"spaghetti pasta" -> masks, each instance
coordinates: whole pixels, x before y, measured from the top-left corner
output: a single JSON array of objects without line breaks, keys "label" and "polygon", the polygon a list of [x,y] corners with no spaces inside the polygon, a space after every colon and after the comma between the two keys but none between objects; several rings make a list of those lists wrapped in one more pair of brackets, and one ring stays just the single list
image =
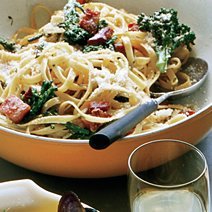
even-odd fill
[{"label": "spaghetti pasta", "polygon": [[[190,79],[181,69],[182,64],[185,63],[190,53],[185,46],[179,47],[171,59],[166,73],[161,74],[156,66],[157,56],[153,47],[153,39],[150,33],[137,30],[130,30],[128,26],[135,27],[137,16],[101,3],[88,3],[79,6],[73,7],[68,3],[63,10],[52,13],[50,22],[39,29],[36,29],[36,12],[41,9],[51,14],[48,8],[40,5],[33,9],[32,16],[32,27],[19,30],[12,39],[17,45],[15,52],[9,52],[4,49],[0,49],[0,103],[0,125],[29,134],[61,138],[85,138],[105,125],[123,116],[139,105],[149,100],[150,96],[150,87],[154,84],[158,84],[165,89],[172,90],[190,86]],[[168,104],[160,106],[158,110],[141,122],[131,133],[140,133],[158,128],[167,126],[187,117],[191,109],[185,106]],[[13,95],[19,98],[31,107],[30,113],[36,107],[40,109],[30,118],[26,116],[19,123],[15,123],[8,115],[4,108],[14,112],[5,102]],[[70,22],[73,28],[78,29],[87,36],[90,32],[88,42],[74,43],[69,41],[66,36],[71,27],[66,25],[66,21]],[[28,36],[20,37],[18,33],[24,31]],[[72,8],[72,17],[67,17],[67,13]],[[52,87],[45,87],[44,82],[49,82]],[[94,49],[88,52],[84,49],[89,47]],[[104,25],[100,29],[100,23]],[[75,24],[76,19],[79,26]],[[97,41],[101,45],[96,45]],[[48,97],[49,92],[52,96]],[[53,94],[51,92],[54,86]]]}]

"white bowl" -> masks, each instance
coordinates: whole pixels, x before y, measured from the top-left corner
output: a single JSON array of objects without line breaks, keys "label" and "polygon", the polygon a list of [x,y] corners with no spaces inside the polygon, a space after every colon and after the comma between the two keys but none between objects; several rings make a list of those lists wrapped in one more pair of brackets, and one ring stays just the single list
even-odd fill
[{"label": "white bowl", "polygon": [[[0,183],[0,211],[15,212],[47,212],[47,211],[51,212],[56,212],[58,208],[59,201],[61,197],[61,196],[54,193],[48,191],[42,188],[35,183],[31,180],[27,179],[22,179],[24,180],[18,180]],[[91,207],[83,203],[82,202],[83,207],[87,207],[91,208]]]},{"label": "white bowl", "polygon": [[[92,149],[89,145],[87,140],[70,140],[46,138],[32,135],[28,135],[0,127],[0,156],[5,159],[20,166],[36,171],[48,174],[60,176],[85,178],[90,177],[108,177],[126,174],[128,157],[134,148],[143,143],[152,140],[164,138],[170,138],[184,140],[193,144],[197,144],[210,130],[212,125],[212,69],[212,29],[211,25],[212,15],[212,0],[206,0],[203,1],[195,0],[190,1],[186,0],[131,0],[121,1],[103,0],[102,2],[107,3],[118,8],[124,8],[131,12],[138,13],[143,12],[150,14],[162,7],[175,8],[178,12],[180,19],[194,30],[197,36],[196,43],[194,50],[196,56],[203,58],[208,62],[209,68],[209,75],[203,86],[197,92],[176,102],[194,104],[199,108],[198,112],[188,118],[169,127],[137,135],[128,136],[115,143],[106,149],[100,151]],[[34,4],[41,1],[36,0],[29,1],[25,0],[14,1],[10,0],[2,0],[0,10],[1,18],[0,31],[3,36],[9,36],[17,29],[28,24],[30,10]],[[53,9],[61,9],[67,1],[44,0],[41,2]],[[11,20],[7,17],[12,15],[13,21],[13,25],[11,25]]]}]

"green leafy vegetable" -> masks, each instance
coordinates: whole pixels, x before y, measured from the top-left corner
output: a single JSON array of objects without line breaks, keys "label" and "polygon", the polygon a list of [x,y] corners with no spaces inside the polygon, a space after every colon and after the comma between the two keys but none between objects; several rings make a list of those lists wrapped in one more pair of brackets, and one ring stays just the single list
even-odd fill
[{"label": "green leafy vegetable", "polygon": [[5,39],[0,37],[0,45],[2,45],[7,51],[14,52],[16,48],[15,43],[10,42]]},{"label": "green leafy vegetable", "polygon": [[41,91],[39,92],[34,88],[31,89],[31,96],[27,101],[27,102],[31,107],[31,109],[29,113],[25,116],[24,121],[24,122],[29,121],[39,114],[40,114],[41,110],[43,106],[47,101],[55,96],[54,92],[58,89],[56,88],[58,87],[52,86],[52,81],[44,81],[41,87]]},{"label": "green leafy vegetable", "polygon": [[104,49],[109,49],[113,51],[115,50],[114,47],[114,43],[117,38],[117,36],[113,36],[112,38],[107,41],[104,45],[95,45],[97,46],[93,45],[88,45],[84,46],[83,51],[82,49],[83,53],[87,53],[92,51],[96,51]]},{"label": "green leafy vegetable", "polygon": [[66,127],[70,132],[72,135],[71,134],[70,138],[75,139],[81,138],[82,139],[86,139],[90,137],[92,133],[90,130],[79,127],[79,126],[69,122],[67,122],[65,126],[66,126]]},{"label": "green leafy vegetable", "polygon": [[84,45],[83,51],[82,49],[83,53],[87,53],[92,51],[96,51],[101,50],[106,48],[102,45],[95,46],[93,45],[86,45],[85,47]]},{"label": "green leafy vegetable", "polygon": [[64,10],[65,17],[65,21],[72,24],[77,24],[79,21],[79,14],[76,9],[78,8],[79,9],[84,13],[84,10],[81,4],[75,0],[69,0],[67,4],[65,5]]},{"label": "green leafy vegetable", "polygon": [[36,40],[37,40],[43,36],[43,34],[38,34],[32,37],[28,38],[28,42],[32,42]]},{"label": "green leafy vegetable", "polygon": [[64,32],[65,40],[70,44],[81,44],[81,45],[85,44],[90,35],[89,34],[88,32],[79,26],[75,25],[71,25],[73,26],[70,28],[66,28],[66,31]]},{"label": "green leafy vegetable", "polygon": [[51,116],[58,115],[58,110],[57,112],[56,108],[52,108],[43,113],[43,116]]},{"label": "green leafy vegetable", "polygon": [[98,29],[101,29],[108,26],[108,22],[107,24],[106,20],[102,19],[103,20],[100,20],[98,25]]},{"label": "green leafy vegetable", "polygon": [[187,26],[183,24],[180,24],[178,19],[177,12],[173,9],[168,9],[162,8],[151,16],[147,16],[143,13],[139,14],[138,21],[139,29],[145,31],[151,32],[155,40],[155,48],[158,58],[157,66],[162,73],[166,72],[167,68],[167,65],[172,54],[174,53],[175,49],[182,45],[186,45],[189,50],[191,50],[190,44],[194,44],[194,41],[196,37],[194,32]]},{"label": "green leafy vegetable", "polygon": [[64,36],[65,40],[70,44],[85,44],[88,39],[90,36],[88,32],[79,26],[79,14],[77,10],[77,8],[84,12],[82,5],[75,0],[69,0],[69,1],[64,8],[65,19],[64,23],[60,24],[60,27],[62,27],[65,29]]}]

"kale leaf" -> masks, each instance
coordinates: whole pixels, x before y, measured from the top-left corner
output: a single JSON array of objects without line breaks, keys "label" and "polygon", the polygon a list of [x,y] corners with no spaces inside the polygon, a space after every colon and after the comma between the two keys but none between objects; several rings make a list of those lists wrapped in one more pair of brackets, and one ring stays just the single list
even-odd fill
[{"label": "kale leaf", "polygon": [[6,39],[0,37],[0,46],[1,44],[4,48],[5,49],[8,51],[13,52],[14,52],[16,48],[15,43],[7,41]]},{"label": "kale leaf", "polygon": [[43,34],[37,34],[33,36],[29,38],[28,37],[28,42],[32,42],[37,40],[43,36]]},{"label": "kale leaf", "polygon": [[79,26],[77,25],[72,25],[72,27],[66,29],[65,33],[64,31],[65,40],[70,44],[79,44],[81,45],[86,44],[87,40],[89,37],[90,36],[88,32]]},{"label": "kale leaf", "polygon": [[166,72],[168,62],[175,50],[177,48],[182,45],[186,45],[189,50],[191,50],[190,44],[194,44],[194,41],[196,37],[194,32],[187,26],[183,24],[180,24],[178,19],[177,12],[173,9],[161,8],[159,11],[155,12],[152,16],[148,16],[143,13],[139,14],[137,22],[140,30],[145,31],[151,32],[155,40],[154,39],[155,46],[155,50],[158,56],[157,66],[162,73]]},{"label": "kale leaf", "polygon": [[101,45],[96,46],[94,45],[86,45],[85,47],[84,45],[83,51],[82,49],[83,53],[87,53],[92,51],[96,51],[100,50],[105,49],[105,46]]},{"label": "kale leaf", "polygon": [[84,12],[82,5],[75,0],[69,0],[69,1],[64,8],[65,20],[63,24],[62,22],[59,26],[65,29],[64,36],[65,40],[70,44],[85,44],[90,36],[88,32],[79,26],[79,14],[77,10],[77,8]]},{"label": "kale leaf", "polygon": [[54,93],[57,89],[57,87],[56,86],[52,86],[52,81],[44,81],[42,84],[40,93],[38,90],[34,88],[31,89],[31,94],[30,98],[28,98],[26,103],[30,105],[31,107],[31,109],[29,113],[25,116],[23,121],[26,122],[32,120],[35,116],[39,115],[43,106],[47,101],[55,96],[55,93]]},{"label": "kale leaf", "polygon": [[99,30],[103,28],[108,26],[108,24],[106,20],[103,19],[99,21],[98,28]]},{"label": "kale leaf", "polygon": [[90,130],[79,127],[79,126],[69,122],[67,122],[65,126],[66,126],[66,130],[67,128],[72,135],[68,138],[75,139],[87,139],[91,136],[92,132]]}]

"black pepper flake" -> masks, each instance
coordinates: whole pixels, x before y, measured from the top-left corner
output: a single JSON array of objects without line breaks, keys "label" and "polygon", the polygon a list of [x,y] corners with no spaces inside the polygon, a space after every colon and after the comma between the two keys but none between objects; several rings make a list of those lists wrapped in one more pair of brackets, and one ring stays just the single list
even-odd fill
[{"label": "black pepper flake", "polygon": [[8,16],[8,18],[11,22],[11,27],[13,24],[13,18],[10,16]]}]

